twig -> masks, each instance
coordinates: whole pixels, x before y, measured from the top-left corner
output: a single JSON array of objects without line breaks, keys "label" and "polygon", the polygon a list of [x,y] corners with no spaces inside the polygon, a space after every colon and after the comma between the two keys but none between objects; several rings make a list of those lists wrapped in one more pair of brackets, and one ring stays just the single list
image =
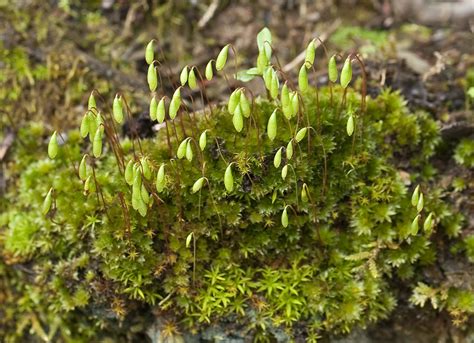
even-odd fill
[{"label": "twig", "polygon": [[215,14],[219,4],[219,0],[213,0],[213,1],[208,8],[204,14],[201,18],[198,23],[198,28],[200,29],[204,28],[207,24],[213,17]]},{"label": "twig", "polygon": [[14,142],[15,134],[11,132],[10,132],[6,134],[6,136],[2,142],[0,142],[0,162],[2,161],[8,151],[8,150],[13,143]]}]

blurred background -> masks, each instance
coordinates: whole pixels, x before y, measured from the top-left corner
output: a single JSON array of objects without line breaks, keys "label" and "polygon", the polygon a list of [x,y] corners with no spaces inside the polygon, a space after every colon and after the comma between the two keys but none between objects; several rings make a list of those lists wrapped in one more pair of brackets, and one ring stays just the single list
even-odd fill
[{"label": "blurred background", "polygon": [[[429,0],[277,0],[273,1],[185,0],[172,1],[142,0],[133,1],[117,0],[14,0],[0,0],[0,79],[3,86],[0,90],[0,108],[3,114],[0,124],[20,125],[23,120],[43,120],[55,127],[59,122],[75,125],[84,111],[89,93],[94,87],[110,101],[117,91],[124,92],[130,99],[137,116],[147,107],[148,95],[145,74],[144,48],[151,39],[157,39],[163,78],[169,78],[164,84],[171,89],[178,80],[180,69],[186,64],[193,64],[203,69],[208,60],[216,56],[223,44],[232,43],[239,54],[237,69],[243,69],[255,62],[257,51],[255,36],[262,27],[268,26],[273,33],[277,58],[285,70],[292,72],[301,61],[296,59],[313,37],[322,39],[331,53],[357,51],[363,56],[368,66],[372,93],[383,87],[400,89],[412,105],[421,106],[440,115],[446,112],[463,108],[465,102],[463,85],[460,80],[474,63],[473,50],[474,0],[463,0],[446,2]],[[224,85],[209,88],[210,101],[219,101],[227,95],[221,91],[228,86]],[[324,59],[318,66],[323,84],[326,62],[322,48],[318,50],[318,57]]]},{"label": "blurred background", "polygon": [[[374,96],[387,87],[398,90],[404,95],[410,108],[427,110],[440,121],[443,129],[472,130],[469,120],[467,88],[474,83],[474,0],[443,1],[425,0],[258,0],[254,1],[206,0],[136,0],[0,0],[0,197],[6,188],[7,182],[5,175],[9,149],[15,139],[16,133],[27,121],[41,121],[49,128],[77,126],[87,106],[87,99],[92,89],[97,89],[110,105],[116,92],[125,93],[141,131],[151,130],[151,124],[145,120],[149,94],[146,79],[145,45],[152,39],[157,39],[161,74],[170,95],[179,80],[179,73],[184,64],[196,65],[201,71],[226,43],[232,43],[239,55],[235,65],[229,64],[229,74],[254,65],[257,54],[256,34],[265,26],[272,30],[275,53],[282,68],[291,78],[303,60],[302,53],[311,39],[319,37],[330,53],[358,52],[364,58],[369,78],[369,94]],[[441,338],[455,337],[447,322],[427,311],[423,317],[406,320],[411,311],[407,304],[401,304],[390,320],[380,324],[369,333],[355,333],[351,339],[355,342],[398,341],[437,341]],[[229,94],[226,83],[217,83],[208,88],[209,101],[220,104]],[[323,49],[317,48],[318,83],[326,83],[326,61]],[[204,105],[197,100],[191,104],[196,110]],[[256,83],[249,86],[259,93],[261,85]],[[237,81],[229,80],[231,87],[238,87]],[[192,94],[183,94],[188,100]],[[361,73],[355,65],[355,73]]]}]

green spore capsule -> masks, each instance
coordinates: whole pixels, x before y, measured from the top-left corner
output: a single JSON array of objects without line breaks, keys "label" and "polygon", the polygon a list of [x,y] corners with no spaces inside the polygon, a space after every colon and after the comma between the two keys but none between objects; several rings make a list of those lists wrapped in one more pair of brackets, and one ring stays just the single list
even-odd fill
[{"label": "green spore capsule", "polygon": [[193,158],[193,154],[192,145],[188,139],[188,141],[186,145],[186,159],[190,162],[191,162]]},{"label": "green spore capsule", "polygon": [[287,176],[288,170],[288,165],[286,165],[282,168],[281,175],[282,179],[285,180]]},{"label": "green spore capsule", "polygon": [[142,167],[143,175],[147,180],[150,180],[152,175],[151,171],[150,166],[147,159],[146,158],[142,158],[140,162]]},{"label": "green spore capsule", "polygon": [[86,112],[83,117],[81,121],[80,130],[80,134],[82,138],[86,138],[89,133],[89,117]]},{"label": "green spore capsule", "polygon": [[267,67],[263,74],[263,77],[266,89],[269,90],[271,89],[271,85],[273,74],[273,70],[271,66],[270,66],[268,67]]},{"label": "green spore capsule", "polygon": [[292,116],[294,116],[298,113],[299,109],[299,97],[297,92],[296,91],[292,93],[291,98],[291,102]]},{"label": "green spore capsule", "polygon": [[244,123],[243,124],[243,119],[242,112],[240,106],[241,105],[238,105],[235,111],[232,119],[235,130],[240,133],[242,131]]},{"label": "green spore capsule", "polygon": [[157,119],[157,114],[158,106],[155,95],[153,96],[150,102],[149,109],[150,118],[153,122],[154,121]]},{"label": "green spore capsule", "polygon": [[425,232],[431,232],[431,231],[433,227],[433,218],[434,214],[432,213],[431,212],[425,220],[424,223],[423,228]]},{"label": "green spore capsule", "polygon": [[272,49],[271,44],[272,46],[272,36],[270,30],[266,27],[265,27],[258,33],[257,38],[257,43],[259,51],[260,52],[264,52],[268,59],[270,59],[272,55]]},{"label": "green spore capsule", "polygon": [[92,180],[92,176],[88,176],[84,183],[84,193],[86,196],[88,192],[92,190],[93,184]]},{"label": "green spore capsule", "polygon": [[145,59],[147,63],[149,65],[153,63],[154,59],[154,41],[152,40],[147,44],[145,54]]},{"label": "green spore capsule", "polygon": [[202,132],[199,139],[199,144],[201,151],[204,151],[205,147],[206,149],[207,141],[207,130],[206,130]]},{"label": "green spore capsule", "polygon": [[148,191],[147,192],[146,188],[142,182],[141,189],[141,190],[140,194],[142,199],[145,204],[148,204],[150,199],[150,197]]},{"label": "green spore capsule", "polygon": [[152,91],[152,92],[156,90],[158,84],[158,80],[157,73],[156,69],[153,64],[150,64],[148,68],[147,76],[147,80],[149,87],[150,91]]},{"label": "green spore capsule", "polygon": [[336,58],[334,54],[329,60],[328,65],[328,76],[330,81],[334,83],[337,81],[338,75],[338,71],[337,67]]},{"label": "green spore capsule", "polygon": [[287,212],[287,208],[286,205],[282,213],[281,218],[281,223],[284,228],[287,228],[289,224],[288,214]]},{"label": "green spore capsule", "polygon": [[113,102],[113,116],[115,120],[118,124],[121,124],[123,121],[124,117],[123,108],[122,97],[118,95],[116,95]]},{"label": "green spore capsule", "polygon": [[413,235],[415,235],[417,234],[419,229],[419,225],[420,215],[417,215],[412,222],[411,227],[410,233]]},{"label": "green spore capsule", "polygon": [[228,110],[230,114],[234,114],[235,110],[238,105],[240,101],[241,91],[240,89],[235,89],[231,94],[229,98],[228,105]]},{"label": "green spore capsule", "polygon": [[354,120],[353,115],[350,115],[348,118],[346,126],[346,131],[348,136],[352,136],[352,135],[354,131]]},{"label": "green spore capsule", "polygon": [[185,157],[186,153],[186,152],[188,141],[189,138],[187,138],[183,140],[178,147],[177,154],[178,159],[181,159]]},{"label": "green spore capsule", "polygon": [[103,144],[102,140],[103,136],[104,128],[103,126],[99,126],[96,131],[93,142],[93,154],[95,158],[99,158],[101,156],[102,152],[102,148]]},{"label": "green spore capsule", "polygon": [[268,65],[269,64],[269,60],[264,50],[263,50],[259,52],[257,59],[257,71],[261,74],[263,73],[265,69]]},{"label": "green spore capsule", "polygon": [[93,110],[97,111],[97,106],[95,98],[93,93],[92,91],[88,99],[88,110]]},{"label": "green spore capsule", "polygon": [[423,193],[420,193],[419,198],[417,204],[417,212],[421,212],[423,210],[424,204],[424,198]]},{"label": "green spore capsule", "polygon": [[96,126],[97,127],[104,123],[103,116],[102,118],[101,112],[98,112],[98,113],[95,118],[95,122]]},{"label": "green spore capsule", "polygon": [[187,83],[188,79],[188,66],[184,66],[180,74],[180,80],[181,86],[183,86]]},{"label": "green spore capsule", "polygon": [[134,210],[138,210],[139,207],[141,202],[142,202],[141,196],[137,189],[134,187],[132,191],[132,207]]},{"label": "green spore capsule", "polygon": [[57,137],[57,133],[58,132],[54,131],[50,139],[48,146],[48,156],[52,159],[53,159],[57,156],[59,149],[59,147]]},{"label": "green spore capsule", "polygon": [[302,187],[301,194],[301,198],[302,202],[307,203],[309,199],[308,196],[308,187],[305,182]]},{"label": "green spore capsule", "polygon": [[165,119],[166,114],[165,103],[165,97],[162,97],[159,102],[157,106],[157,109],[156,118],[159,123],[163,123]]},{"label": "green spore capsule", "polygon": [[287,84],[287,82],[286,81],[282,87],[280,99],[282,107],[286,107],[290,105],[290,97],[289,90]]},{"label": "green spore capsule", "polygon": [[192,67],[190,71],[188,77],[188,84],[190,88],[191,89],[193,90],[197,88],[197,80],[196,75],[194,69],[196,68]]},{"label": "green spore capsule", "polygon": [[194,235],[192,231],[190,234],[189,233],[186,239],[186,248],[189,248],[191,243],[191,241]]},{"label": "green spore capsule", "polygon": [[133,160],[130,160],[127,164],[125,170],[125,180],[128,185],[132,185],[133,184],[134,172],[134,165]]},{"label": "green spore capsule", "polygon": [[293,110],[291,105],[286,105],[288,106],[282,106],[282,111],[286,119],[289,120],[292,118],[293,114]]},{"label": "green spore capsule", "polygon": [[212,80],[213,76],[213,73],[212,60],[207,63],[205,71],[205,76],[208,81]]},{"label": "green spore capsule", "polygon": [[276,153],[274,157],[274,162],[273,160],[274,166],[275,168],[279,168],[280,164],[281,166],[282,153],[283,147],[280,147]]},{"label": "green spore capsule", "polygon": [[134,163],[133,166],[133,170],[132,185],[136,178],[139,177],[141,178],[141,174],[140,167],[139,163]]},{"label": "green spore capsule", "polygon": [[297,133],[295,137],[295,139],[297,142],[301,142],[305,137],[307,132],[307,128],[306,127],[301,129],[297,132]]},{"label": "green spore capsule", "polygon": [[240,101],[239,103],[244,117],[249,118],[251,113],[251,107],[250,102],[246,96],[244,92],[242,92],[240,96]]},{"label": "green spore capsule", "polygon": [[306,50],[305,59],[305,63],[307,68],[311,68],[314,64],[315,57],[316,47],[314,40],[312,40],[308,45]]},{"label": "green spore capsule", "polygon": [[79,169],[78,171],[79,177],[83,182],[87,177],[87,159],[88,155],[86,153],[81,160],[80,164],[79,165]]},{"label": "green spore capsule", "polygon": [[180,88],[179,88],[177,89],[176,89],[172,97],[169,108],[169,113],[170,117],[172,120],[175,119],[181,104],[181,95]]},{"label": "green spore capsule", "polygon": [[146,204],[142,201],[141,200],[138,204],[138,211],[142,217],[145,217],[147,213],[147,209],[148,209]]},{"label": "green spore capsule", "polygon": [[293,140],[290,140],[287,145],[286,150],[286,156],[287,160],[291,160],[291,159],[293,156]]},{"label": "green spore capsule", "polygon": [[201,177],[194,183],[192,189],[192,193],[195,193],[201,190],[205,179],[205,177]]},{"label": "green spore capsule", "polygon": [[52,196],[53,188],[50,188],[43,202],[42,207],[42,214],[45,215],[50,211],[52,204]]},{"label": "green spore capsule", "polygon": [[273,72],[272,78],[271,79],[270,90],[270,94],[273,99],[275,99],[278,97],[279,89],[279,81],[278,76],[276,72]]},{"label": "green spore capsule", "polygon": [[140,194],[142,183],[141,172],[140,174],[139,172],[135,174],[132,186],[133,187],[136,194],[140,195]]},{"label": "green spore capsule", "polygon": [[223,47],[219,53],[216,59],[216,69],[217,71],[221,71],[224,68],[227,61],[229,46],[230,45],[227,45]]},{"label": "green spore capsule", "polygon": [[162,164],[159,169],[157,173],[156,184],[156,188],[158,193],[161,193],[164,189],[166,180],[165,179],[165,166],[166,165]]},{"label": "green spore capsule", "polygon": [[419,199],[420,190],[420,186],[418,184],[414,191],[412,195],[411,202],[412,206],[417,206]]},{"label": "green spore capsule", "polygon": [[275,109],[271,115],[268,122],[267,127],[267,133],[270,140],[273,141],[275,138],[277,134],[277,118],[276,114],[277,110]]},{"label": "green spore capsule", "polygon": [[299,71],[298,80],[298,85],[301,92],[305,92],[308,88],[309,85],[307,71],[306,66],[303,64],[300,69]]},{"label": "green spore capsule", "polygon": [[277,198],[277,191],[275,188],[272,194],[272,204],[274,204]]},{"label": "green spore capsule", "polygon": [[88,120],[89,134],[89,138],[93,143],[94,136],[97,130],[98,124],[98,120],[99,115],[95,115],[91,112],[89,112],[87,116],[88,116],[87,122]]},{"label": "green spore capsule", "polygon": [[132,205],[133,209],[138,210],[139,207],[141,202],[143,202],[141,195],[140,189],[136,187],[133,187],[132,190]]},{"label": "green spore capsule", "polygon": [[141,175],[142,174],[138,173],[134,176],[134,180],[132,186],[132,192],[133,192],[132,196],[139,198],[141,198],[141,190],[142,182]]},{"label": "green spore capsule", "polygon": [[347,87],[351,81],[352,77],[352,67],[351,58],[349,57],[347,57],[344,63],[341,73],[340,81],[341,85],[343,88],[347,88]]},{"label": "green spore capsule", "polygon": [[224,180],[224,184],[226,189],[228,193],[231,193],[233,191],[234,187],[234,181],[232,171],[232,164],[229,164],[226,169],[225,171]]},{"label": "green spore capsule", "polygon": [[[294,107],[293,102],[296,92],[290,92],[288,89],[288,98],[287,100],[283,98],[283,89],[282,92],[282,100],[281,98],[282,104],[282,110],[284,114],[284,116],[289,120],[297,113],[294,111]],[[297,106],[300,104],[296,104]],[[298,102],[297,98],[296,101]]]}]

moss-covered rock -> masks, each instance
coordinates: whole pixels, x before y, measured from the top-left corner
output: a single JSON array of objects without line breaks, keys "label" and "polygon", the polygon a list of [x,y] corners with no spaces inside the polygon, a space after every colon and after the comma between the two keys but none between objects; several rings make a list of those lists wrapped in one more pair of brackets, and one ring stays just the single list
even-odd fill
[{"label": "moss-covered rock", "polygon": [[[457,233],[463,216],[454,214],[439,189],[431,187],[430,159],[440,141],[437,124],[424,113],[409,113],[400,94],[387,90],[375,99],[364,98],[355,90],[334,86],[291,92],[291,105],[284,99],[250,98],[250,92],[241,87],[237,106],[215,107],[200,114],[188,113],[183,105],[176,119],[165,121],[152,139],[124,138],[117,135],[117,126],[107,108],[98,101],[85,115],[87,129],[64,132],[58,138],[59,152],[53,160],[46,157],[47,135],[41,125],[32,124],[19,132],[20,142],[8,170],[20,177],[6,196],[6,211],[0,215],[2,256],[0,278],[5,285],[5,337],[10,341],[29,335],[63,341],[85,341],[106,337],[128,341],[151,325],[154,314],[169,319],[162,328],[168,337],[177,336],[182,328],[194,329],[223,319],[240,323],[257,340],[267,340],[281,327],[292,337],[295,327],[310,342],[327,333],[347,333],[355,326],[364,326],[388,316],[397,304],[397,289],[392,286],[394,280],[404,280],[415,289],[412,302],[422,305],[435,294],[415,281],[417,268],[435,262],[436,248],[431,242],[434,232]],[[439,295],[439,301],[464,316],[472,312],[472,292],[454,289]],[[263,75],[271,96],[275,88],[275,74],[268,59],[261,70],[246,71],[248,77]],[[51,203],[44,204],[44,198],[51,189]],[[411,195],[419,182],[419,193]],[[245,105],[243,93],[250,100]]]}]

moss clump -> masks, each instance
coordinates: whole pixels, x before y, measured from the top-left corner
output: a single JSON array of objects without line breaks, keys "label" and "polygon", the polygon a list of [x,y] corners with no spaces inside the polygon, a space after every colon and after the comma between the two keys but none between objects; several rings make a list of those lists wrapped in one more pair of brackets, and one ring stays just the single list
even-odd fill
[{"label": "moss clump", "polygon": [[455,150],[454,158],[457,163],[468,168],[473,168],[474,166],[474,144],[473,140],[467,138],[462,140],[461,141],[457,146]]},{"label": "moss clump", "polygon": [[[310,342],[326,332],[347,333],[355,325],[363,327],[387,316],[396,305],[396,290],[390,287],[392,278],[411,279],[417,266],[432,263],[436,253],[429,241],[437,228],[457,225],[449,208],[441,199],[442,195],[425,182],[420,183],[425,199],[420,208],[411,204],[413,187],[402,176],[396,161],[402,156],[420,173],[439,142],[437,124],[426,115],[409,113],[399,94],[386,90],[378,98],[362,100],[355,90],[332,86],[295,93],[299,103],[292,116],[285,117],[284,101],[255,97],[248,118],[242,117],[242,131],[236,123],[235,108],[214,108],[201,114],[190,114],[184,109],[175,119],[166,121],[153,139],[119,139],[112,118],[99,101],[87,113],[99,129],[89,131],[91,138],[83,140],[79,131],[68,131],[54,161],[46,158],[46,141],[42,129],[33,125],[19,132],[23,144],[17,147],[18,162],[12,164],[12,171],[21,171],[17,184],[10,189],[8,209],[2,216],[4,258],[9,264],[22,266],[17,279],[17,293],[9,297],[7,319],[19,323],[6,337],[51,336],[65,341],[109,337],[124,340],[134,332],[144,330],[153,310],[171,318],[178,327],[195,327],[228,318],[243,323],[258,338],[269,339],[268,328],[276,326],[287,328],[290,336],[295,323],[305,323],[305,336]],[[43,215],[43,199],[52,187],[54,191],[51,205]],[[136,323],[130,321],[136,311],[147,311]],[[433,225],[422,225],[430,213],[434,214]],[[5,266],[0,276],[10,278],[11,268]],[[263,70],[253,72],[264,76],[270,66],[269,58]],[[348,117],[354,118],[354,133],[348,130]],[[104,144],[99,146],[97,136],[103,127]],[[274,161],[279,150],[282,154],[281,163]],[[268,83],[270,96],[275,87],[273,81]],[[206,131],[206,147],[199,137]],[[168,331],[175,334],[180,330],[171,325]],[[78,165],[87,151],[85,166]],[[232,169],[232,179],[224,172]],[[458,311],[468,312],[463,304]],[[116,330],[119,322],[124,330]]]}]

